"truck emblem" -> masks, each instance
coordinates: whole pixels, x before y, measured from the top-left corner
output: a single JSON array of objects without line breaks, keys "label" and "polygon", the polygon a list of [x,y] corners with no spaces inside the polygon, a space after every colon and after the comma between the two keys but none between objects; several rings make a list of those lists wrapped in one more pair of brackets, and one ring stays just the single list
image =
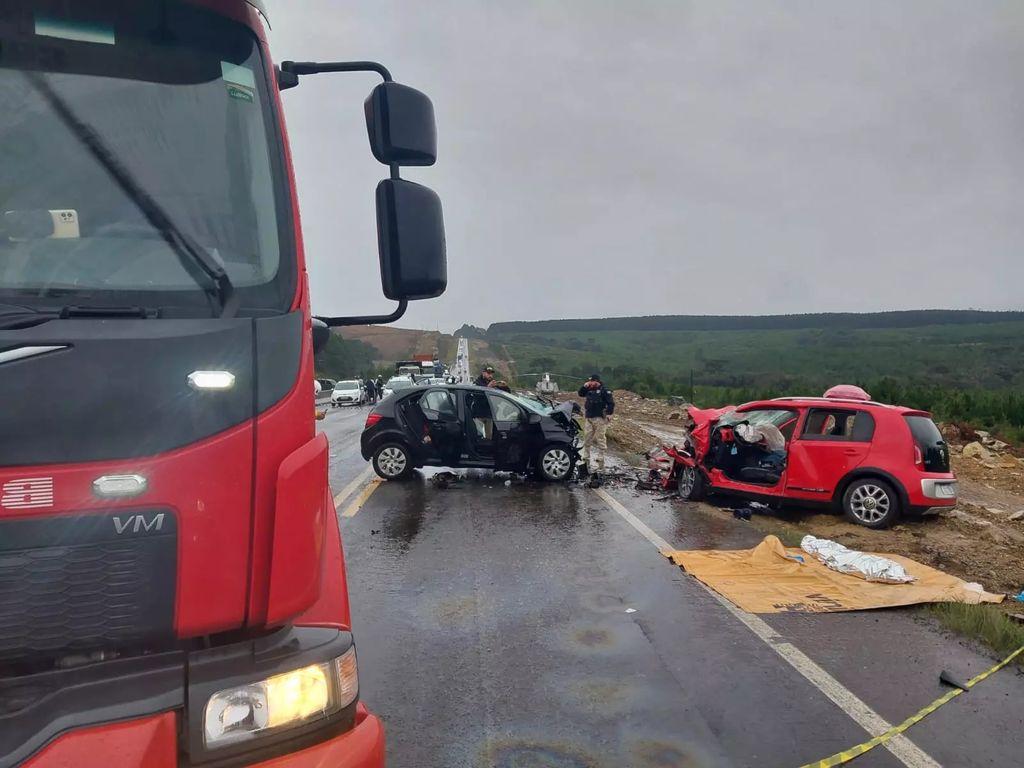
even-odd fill
[{"label": "truck emblem", "polygon": [[145,516],[141,514],[132,515],[123,519],[117,515],[113,519],[115,531],[117,535],[121,535],[129,531],[136,534],[142,532],[161,531],[164,519],[164,513],[158,513],[151,520],[147,520]]},{"label": "truck emblem", "polygon": [[40,478],[28,478],[12,480],[4,483],[0,492],[0,508],[7,509],[32,509],[52,507],[54,502],[53,477],[42,477]]}]

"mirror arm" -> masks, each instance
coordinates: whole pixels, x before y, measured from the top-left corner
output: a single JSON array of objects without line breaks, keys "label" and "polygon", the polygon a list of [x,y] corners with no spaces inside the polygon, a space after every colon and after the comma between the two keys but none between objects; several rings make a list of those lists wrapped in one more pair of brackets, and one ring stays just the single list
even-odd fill
[{"label": "mirror arm", "polygon": [[389,315],[381,315],[330,317],[323,317],[317,316],[315,319],[319,320],[329,327],[335,327],[359,325],[367,325],[386,324],[394,322],[401,318],[406,312],[408,305],[408,300],[402,299],[398,304],[394,312]]},{"label": "mirror arm", "polygon": [[[381,76],[384,82],[393,82],[393,78],[389,70],[383,65],[377,62],[367,61],[339,62],[305,62],[283,61],[279,68],[278,80],[282,90],[297,86],[299,76],[326,73],[359,72],[375,72]],[[390,166],[390,179],[400,180],[400,165],[393,162]]]},{"label": "mirror arm", "polygon": [[394,82],[390,71],[380,63],[368,61],[340,62],[303,62],[285,61],[280,64],[282,71],[298,76],[324,73],[357,72],[367,71],[378,73],[385,82]]}]

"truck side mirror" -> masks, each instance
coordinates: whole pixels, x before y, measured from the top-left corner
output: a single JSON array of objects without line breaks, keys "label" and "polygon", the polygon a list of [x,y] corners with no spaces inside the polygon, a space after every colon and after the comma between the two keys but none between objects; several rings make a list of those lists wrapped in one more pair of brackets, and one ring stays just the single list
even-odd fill
[{"label": "truck side mirror", "polygon": [[433,298],[442,295],[447,285],[446,247],[441,203],[437,194],[427,187],[403,179],[385,179],[378,185],[376,193],[379,253],[383,294],[391,300],[413,300]]},{"label": "truck side mirror", "polygon": [[436,125],[433,104],[425,94],[411,87],[394,82],[383,82],[374,89],[364,103],[364,110],[372,153],[379,162],[389,165],[395,164],[405,166],[430,166],[436,162],[437,146]]},{"label": "truck side mirror", "polygon": [[312,344],[313,354],[317,355],[325,349],[330,339],[331,333],[330,328],[320,320],[312,318]]},{"label": "truck side mirror", "polygon": [[436,125],[433,104],[425,94],[413,88],[395,82],[385,66],[371,61],[331,62],[305,62],[283,61],[278,78],[281,89],[294,87],[301,76],[341,72],[375,72],[385,81],[374,89],[364,103],[364,111],[372,153],[378,161],[390,167],[390,178],[379,183],[376,192],[379,255],[383,292],[388,298],[400,302],[390,315],[344,316],[319,318],[329,327],[395,322],[404,315],[409,301],[434,298],[442,294],[447,286],[446,248],[441,203],[436,193],[426,187],[400,178],[401,166],[433,166],[437,155]]}]

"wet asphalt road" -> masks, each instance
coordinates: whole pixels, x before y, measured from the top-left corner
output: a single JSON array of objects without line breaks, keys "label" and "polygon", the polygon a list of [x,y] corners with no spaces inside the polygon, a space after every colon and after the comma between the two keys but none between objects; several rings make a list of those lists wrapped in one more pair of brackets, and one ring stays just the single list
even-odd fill
[{"label": "wet asphalt road", "polygon": [[[681,570],[671,564],[595,492],[575,486],[553,486],[473,472],[465,482],[441,491],[420,477],[405,483],[382,483],[354,516],[342,519],[363,700],[387,723],[389,768],[575,768],[729,766],[799,766],[868,740],[869,734]],[[937,680],[942,668],[966,679],[991,666],[994,659],[945,633],[912,609],[824,615],[772,615],[763,617],[771,627],[892,724],[897,723],[947,691]],[[853,761],[855,766],[1024,766],[1024,675],[1006,669],[911,728],[906,734],[921,751],[902,761],[881,747]],[[747,525],[707,516],[698,505],[654,499],[619,488],[609,494],[676,548],[738,548],[751,546],[761,537]],[[332,411],[321,425],[331,441],[331,482],[336,494],[367,471],[357,445],[367,408]],[[358,483],[338,511],[349,509],[363,483]]]}]

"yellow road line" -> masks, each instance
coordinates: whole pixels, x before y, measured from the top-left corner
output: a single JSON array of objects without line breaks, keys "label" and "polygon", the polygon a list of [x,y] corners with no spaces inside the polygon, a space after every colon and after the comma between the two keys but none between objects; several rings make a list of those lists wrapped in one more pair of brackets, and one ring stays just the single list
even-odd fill
[{"label": "yellow road line", "polygon": [[[881,736],[894,727],[794,645],[787,641],[758,616],[744,612],[699,580],[694,580],[731,614],[816,688],[868,733]],[[884,745],[901,763],[909,768],[940,768],[938,763],[905,736],[894,733]],[[595,492],[607,505],[660,551],[665,552],[674,549],[666,541],[602,488]]]},{"label": "yellow road line", "polygon": [[379,478],[374,478],[359,494],[349,506],[342,512],[342,517],[347,518],[354,517],[374,492],[384,481]]},{"label": "yellow road line", "polygon": [[369,477],[373,472],[372,466],[369,466],[342,489],[338,494],[334,496],[334,503],[336,508],[340,506],[347,499],[361,486],[366,482]]},{"label": "yellow road line", "polygon": [[[965,692],[963,689],[957,688],[948,692],[889,730],[867,741],[842,751],[822,760],[807,764],[801,768],[829,768],[844,764],[882,744],[916,724],[948,702]],[[1024,651],[1022,646],[1000,662],[965,683],[968,689],[1003,668]]]}]

